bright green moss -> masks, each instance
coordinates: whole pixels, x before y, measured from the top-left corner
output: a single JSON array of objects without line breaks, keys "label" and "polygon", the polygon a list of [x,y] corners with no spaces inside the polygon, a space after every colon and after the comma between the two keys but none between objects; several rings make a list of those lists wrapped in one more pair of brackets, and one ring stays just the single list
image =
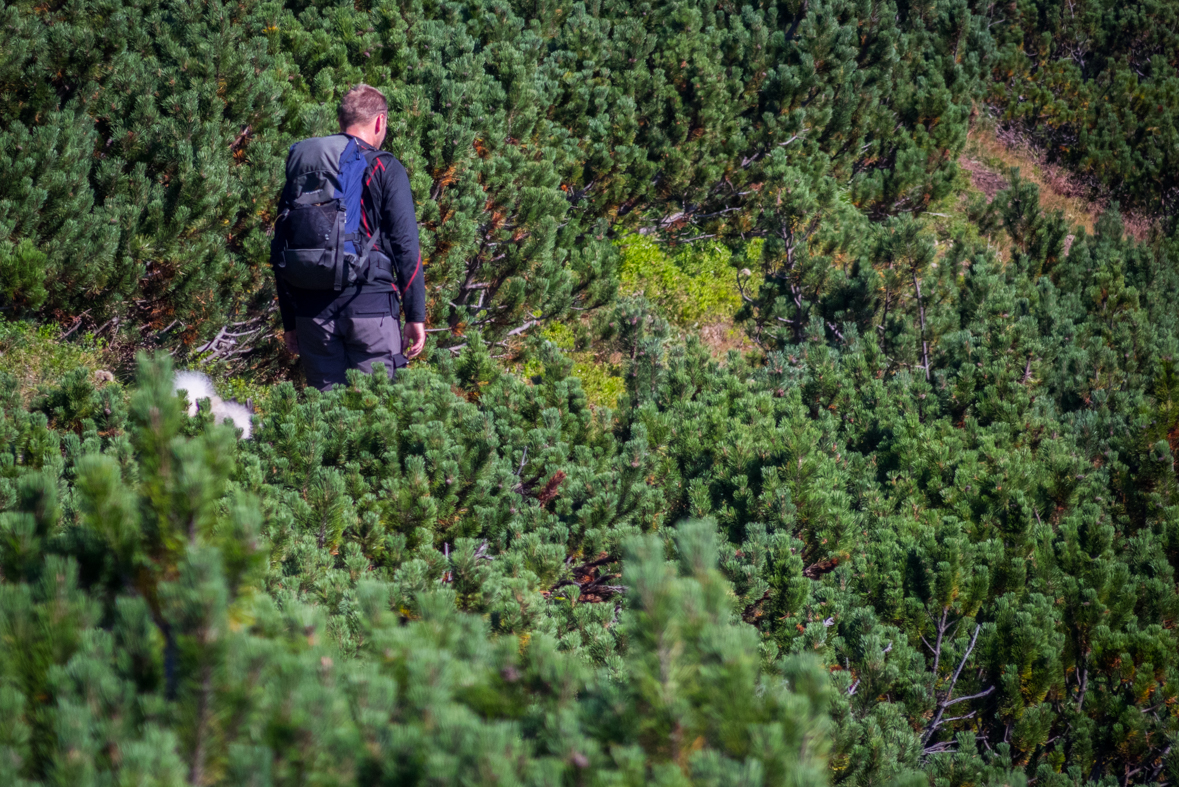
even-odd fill
[{"label": "bright green moss", "polygon": [[[760,256],[762,242],[758,239],[747,246],[745,259],[735,258],[727,247],[717,242],[706,242],[670,250],[646,236],[632,235],[618,242],[622,256],[620,275],[623,293],[642,295],[655,304],[671,322],[683,326],[730,320],[741,306],[741,299],[737,284],[737,276],[743,268],[755,269],[754,261]],[[760,283],[760,274],[756,274],[750,290],[754,292]]]}]

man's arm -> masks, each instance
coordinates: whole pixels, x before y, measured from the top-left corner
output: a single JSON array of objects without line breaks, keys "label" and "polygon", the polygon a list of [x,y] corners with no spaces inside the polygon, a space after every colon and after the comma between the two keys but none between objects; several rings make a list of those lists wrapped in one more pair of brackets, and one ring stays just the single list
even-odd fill
[{"label": "man's arm", "polygon": [[382,197],[378,203],[381,207],[380,220],[384,246],[392,261],[396,287],[399,293],[406,324],[403,334],[409,345],[403,352],[410,359],[420,353],[424,345],[425,300],[424,273],[422,269],[418,229],[409,178],[403,166],[392,156],[381,156],[374,165],[381,175]]}]

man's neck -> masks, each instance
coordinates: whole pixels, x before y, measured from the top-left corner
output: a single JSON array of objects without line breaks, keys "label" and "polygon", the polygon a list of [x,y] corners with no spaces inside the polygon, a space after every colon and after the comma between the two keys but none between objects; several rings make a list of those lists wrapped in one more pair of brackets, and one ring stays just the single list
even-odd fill
[{"label": "man's neck", "polygon": [[369,135],[353,128],[344,130],[343,133],[352,137],[372,148],[376,148],[377,146],[369,137]]}]

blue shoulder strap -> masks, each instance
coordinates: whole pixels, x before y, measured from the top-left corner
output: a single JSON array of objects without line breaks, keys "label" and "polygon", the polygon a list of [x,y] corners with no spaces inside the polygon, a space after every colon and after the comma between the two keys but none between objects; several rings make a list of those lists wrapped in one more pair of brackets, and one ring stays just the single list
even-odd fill
[{"label": "blue shoulder strap", "polygon": [[[349,137],[347,144],[341,154],[339,163],[340,179],[343,194],[342,198],[345,210],[345,237],[355,238],[360,228],[361,216],[361,200],[364,184],[364,176],[368,163],[354,138]],[[352,240],[346,240],[344,246],[345,253],[356,254],[357,250]]]}]

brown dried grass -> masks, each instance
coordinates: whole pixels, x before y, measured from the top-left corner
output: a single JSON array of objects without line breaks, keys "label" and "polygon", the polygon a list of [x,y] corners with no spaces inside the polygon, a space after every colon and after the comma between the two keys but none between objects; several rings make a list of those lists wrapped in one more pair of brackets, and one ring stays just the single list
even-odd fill
[{"label": "brown dried grass", "polygon": [[756,349],[756,345],[750,340],[745,330],[729,321],[721,321],[700,327],[700,337],[702,341],[709,349],[713,357],[723,361],[730,350],[736,350],[744,354]]},{"label": "brown dried grass", "polygon": [[[966,147],[959,159],[959,166],[969,173],[973,187],[984,193],[989,201],[1001,190],[1009,186],[1003,173],[1012,168],[1019,168],[1021,178],[1036,184],[1039,188],[1041,207],[1046,211],[1060,211],[1070,224],[1082,226],[1087,233],[1092,233],[1096,222],[1109,204],[1109,197],[1101,192],[1096,184],[1059,165],[1048,162],[1044,152],[1036,147],[1023,135],[1012,129],[992,129],[976,126],[969,131]],[[1154,217],[1124,211],[1122,216],[1126,235],[1140,242],[1147,239],[1155,223]]]},{"label": "brown dried grass", "polygon": [[1062,168],[1045,163],[1043,156],[1019,137],[1009,134],[1002,135],[976,126],[969,133],[966,147],[959,161],[959,165],[971,173],[972,183],[987,195],[988,201],[1002,188],[995,188],[995,183],[1001,181],[1005,189],[1008,181],[1000,173],[1016,167],[1020,170],[1020,177],[1037,185],[1039,189],[1041,207],[1047,211],[1061,211],[1068,223],[1079,225],[1091,234],[1095,223],[1106,204],[1085,198],[1087,190],[1081,182]]}]

